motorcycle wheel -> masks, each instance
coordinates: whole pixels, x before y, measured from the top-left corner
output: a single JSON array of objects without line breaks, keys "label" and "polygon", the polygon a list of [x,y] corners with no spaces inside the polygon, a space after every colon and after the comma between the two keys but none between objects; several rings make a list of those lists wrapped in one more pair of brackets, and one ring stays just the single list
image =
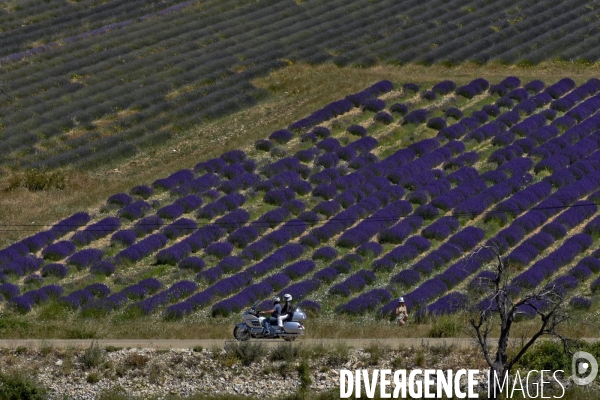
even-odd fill
[{"label": "motorcycle wheel", "polygon": [[286,341],[290,341],[289,342],[295,341],[296,337],[297,336],[285,336],[282,338]]},{"label": "motorcycle wheel", "polygon": [[234,329],[233,334],[236,340],[241,341],[246,341],[250,339],[250,333],[247,329],[245,330],[237,326]]}]

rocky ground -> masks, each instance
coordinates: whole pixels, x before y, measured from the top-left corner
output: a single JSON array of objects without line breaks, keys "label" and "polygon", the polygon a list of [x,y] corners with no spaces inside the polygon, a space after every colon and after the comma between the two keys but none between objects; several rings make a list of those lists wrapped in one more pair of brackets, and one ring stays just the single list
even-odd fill
[{"label": "rocky ground", "polygon": [[448,369],[468,368],[483,370],[479,378],[481,389],[487,388],[485,367],[475,351],[463,350],[457,351],[449,347],[410,347],[398,349],[373,346],[363,349],[352,349],[341,346],[329,349],[309,348],[303,349],[297,345],[293,350],[283,348],[265,349],[255,349],[248,354],[236,352],[234,348],[216,349],[153,349],[137,348],[123,349],[98,347],[87,349],[65,349],[43,348],[32,350],[21,347],[14,349],[5,349],[0,352],[0,365],[20,371],[31,371],[42,385],[48,388],[52,399],[72,398],[77,399],[94,399],[101,391],[118,388],[130,395],[142,397],[177,394],[183,397],[199,392],[210,393],[256,395],[262,397],[278,397],[295,391],[301,386],[300,365],[304,359],[311,379],[310,391],[317,392],[340,388],[339,369],[385,368],[394,370],[419,368]]}]

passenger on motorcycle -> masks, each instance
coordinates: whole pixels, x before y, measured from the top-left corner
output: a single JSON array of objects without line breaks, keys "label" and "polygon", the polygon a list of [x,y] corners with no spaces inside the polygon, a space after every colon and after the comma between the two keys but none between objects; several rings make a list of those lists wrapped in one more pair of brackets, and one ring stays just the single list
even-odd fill
[{"label": "passenger on motorcycle", "polygon": [[278,296],[274,296],[272,300],[273,302],[273,308],[270,310],[260,311],[258,315],[263,314],[271,313],[271,317],[267,318],[263,321],[263,325],[265,330],[265,334],[270,334],[270,328],[271,324],[277,324],[277,318],[281,316],[282,308],[280,303],[280,299]]},{"label": "passenger on motorcycle", "polygon": [[286,294],[283,296],[284,300],[284,305],[283,305],[281,314],[277,319],[277,323],[280,330],[283,330],[283,322],[286,318],[292,314],[294,310],[291,301],[292,301],[292,297],[290,294]]}]

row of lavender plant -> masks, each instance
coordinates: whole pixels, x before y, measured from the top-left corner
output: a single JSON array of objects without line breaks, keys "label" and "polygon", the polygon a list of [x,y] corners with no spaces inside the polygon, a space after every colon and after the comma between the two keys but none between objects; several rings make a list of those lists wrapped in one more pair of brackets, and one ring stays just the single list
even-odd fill
[{"label": "row of lavender plant", "polygon": [[[356,305],[354,305],[348,308],[351,309],[349,310],[356,309]],[[596,91],[597,91],[597,89],[593,90]],[[595,83],[594,81],[593,83]]]},{"label": "row of lavender plant", "polygon": [[192,229],[193,229],[193,228],[192,227]]},{"label": "row of lavender plant", "polygon": [[[533,210],[514,220],[511,226],[500,232],[495,238],[490,240],[488,244],[496,246],[502,252],[520,242],[526,234],[536,229],[544,224],[546,220],[574,202],[597,188],[600,184],[600,180],[589,175],[577,182],[561,189],[548,197],[535,207],[541,210]],[[507,257],[508,262],[525,265],[531,262],[537,255],[539,251],[544,250],[556,240],[566,234],[566,229],[571,229],[576,226],[595,213],[597,205],[587,202],[580,202],[565,211],[553,222],[544,226],[541,232],[536,234],[514,249]],[[591,242],[588,235],[584,235],[580,238],[576,235],[558,250],[542,262],[537,263],[515,278],[515,286],[520,281],[522,286],[534,286],[558,268],[566,263],[580,251],[588,247]],[[415,299],[414,304],[426,304],[427,300],[438,296],[464,279],[482,265],[479,260],[470,259],[463,263],[454,265],[451,275],[463,276],[459,280],[451,281],[447,279],[433,279],[420,286],[414,291],[422,296]],[[447,300],[443,297],[428,310],[432,312],[440,312],[445,306],[449,310],[453,310],[460,305],[459,298],[465,301],[466,297],[456,294],[450,294]],[[488,252],[482,252],[483,261],[490,261],[494,256]],[[555,199],[563,199],[560,205],[554,204]],[[385,313],[393,304],[379,310]],[[595,153],[595,163],[598,168],[598,153]],[[527,198],[529,194],[525,194],[518,197]],[[448,274],[452,269],[448,269],[444,274]],[[410,293],[407,297],[412,301]],[[566,255],[568,258],[559,258]]]}]

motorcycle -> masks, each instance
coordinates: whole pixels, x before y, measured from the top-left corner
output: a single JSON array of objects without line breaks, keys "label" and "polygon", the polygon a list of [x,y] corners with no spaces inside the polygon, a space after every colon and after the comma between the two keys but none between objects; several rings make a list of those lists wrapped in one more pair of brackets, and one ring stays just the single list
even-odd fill
[{"label": "motorcycle", "polygon": [[305,329],[301,322],[307,319],[306,315],[300,308],[296,307],[292,313],[283,321],[283,329],[281,330],[276,326],[271,325],[270,331],[266,333],[263,327],[263,322],[267,317],[260,316],[256,308],[258,301],[242,314],[242,322],[236,325],[233,332],[234,337],[239,341],[246,341],[251,338],[262,339],[282,338],[287,341],[293,341],[299,336],[303,335]]}]

